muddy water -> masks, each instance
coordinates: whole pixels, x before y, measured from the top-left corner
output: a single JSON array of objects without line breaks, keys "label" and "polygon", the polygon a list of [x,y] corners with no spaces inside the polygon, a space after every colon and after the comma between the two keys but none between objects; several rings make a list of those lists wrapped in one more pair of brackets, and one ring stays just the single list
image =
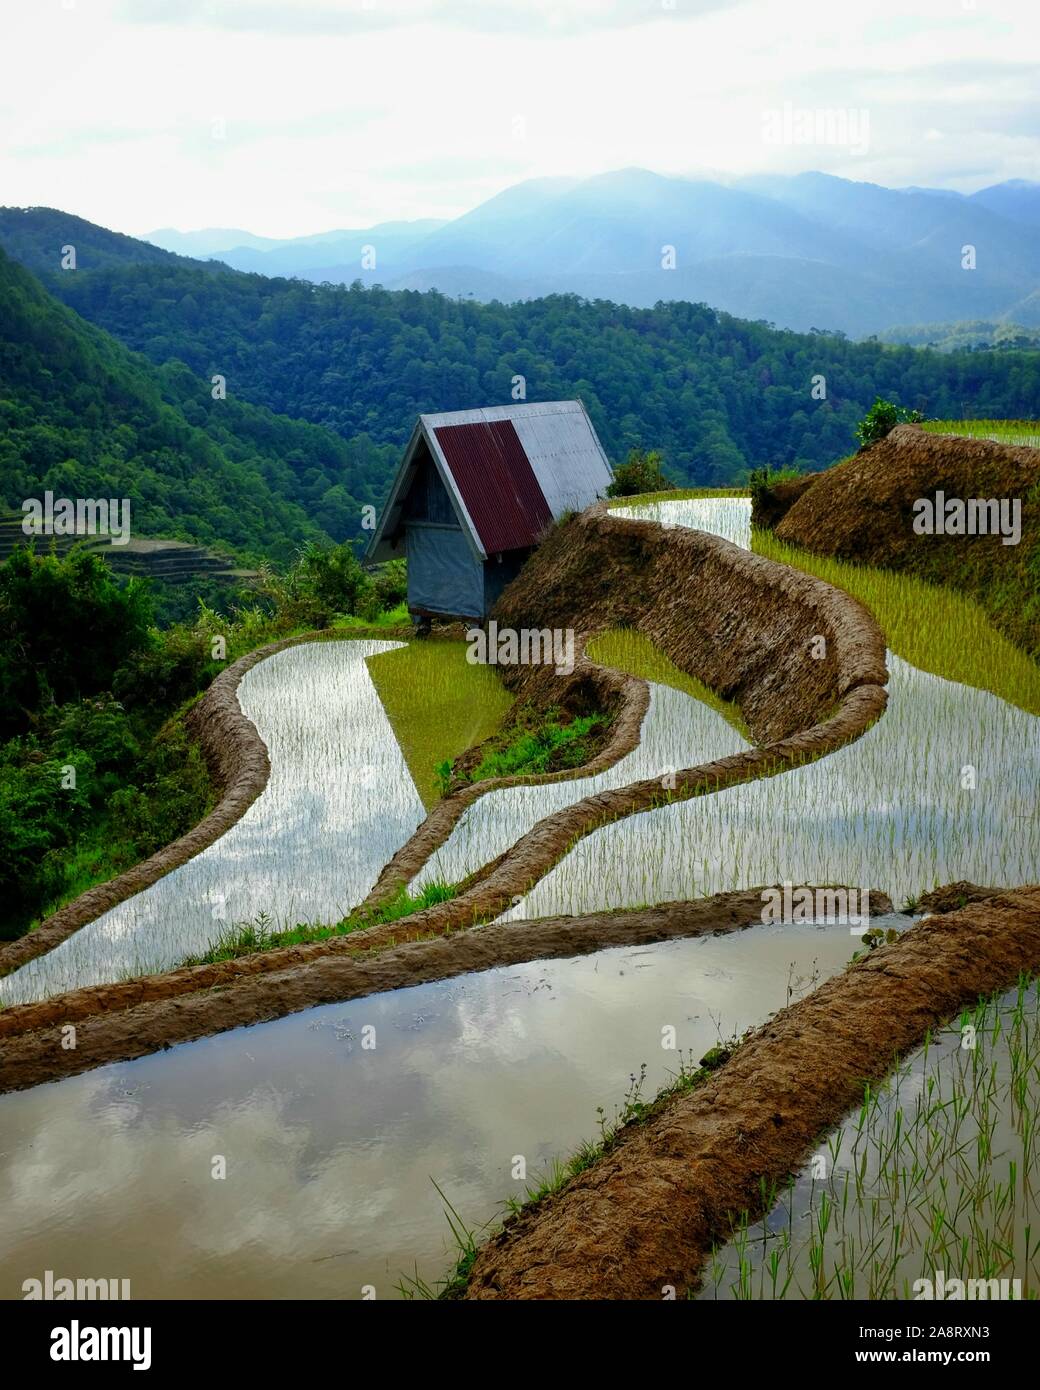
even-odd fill
[{"label": "muddy water", "polygon": [[106,913],[51,951],[0,981],[0,1001],[23,1002],[79,986],[164,970],[209,947],[231,925],[267,913],[276,928],[301,922],[337,921],[366,896],[381,868],[425,816],[424,808],[365,664],[364,658],[402,645],[377,640],[305,644],[276,653],[247,672],[239,688],[239,702],[268,747],[272,765],[268,786],[237,823],[212,846],[144,891]]},{"label": "muddy water", "polygon": [[[452,1260],[442,1208],[432,1178],[474,1228],[494,1217],[503,1197],[524,1187],[510,1176],[514,1155],[525,1155],[530,1176],[596,1133],[596,1107],[612,1117],[641,1061],[648,1063],[647,1095],[676,1067],[676,1053],[661,1050],[662,1027],[675,1026],[677,1046],[696,1060],[719,1039],[758,1022],[845,964],[859,943],[846,926],[759,927],[731,935],[607,951],[594,957],[530,964],[322,1008],[0,1099],[0,1297],[19,1297],[23,1280],[52,1269],[56,1276],[130,1278],[133,1297],[360,1297],[364,1284],[391,1299],[404,1272],[440,1279]],[[226,1179],[213,1178],[215,1156],[226,1159]],[[368,1025],[375,1027],[375,1050],[361,1046]]]},{"label": "muddy water", "polygon": [[914,1298],[916,1280],[927,1277],[935,1287],[937,1269],[948,1279],[1020,1278],[1022,1299],[1040,1293],[1040,1245],[1036,1240],[1036,1187],[1040,1177],[1040,1154],[1035,1121],[1040,1095],[1040,1010],[1036,985],[1021,994],[1013,989],[975,1019],[974,1048],[966,1048],[960,1020],[911,1057],[888,1079],[865,1114],[855,1113],[823,1141],[790,1190],[763,1221],[747,1226],[707,1263],[700,1298]]}]

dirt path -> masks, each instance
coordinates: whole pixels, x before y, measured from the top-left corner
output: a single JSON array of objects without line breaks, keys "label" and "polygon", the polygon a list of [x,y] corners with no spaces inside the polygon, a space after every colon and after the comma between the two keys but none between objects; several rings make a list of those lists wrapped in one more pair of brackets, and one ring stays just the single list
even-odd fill
[{"label": "dirt path", "polygon": [[627,1129],[614,1149],[556,1195],[525,1211],[479,1252],[465,1296],[480,1299],[663,1299],[669,1285],[679,1297],[696,1288],[713,1243],[726,1240],[735,1215],[747,1210],[753,1219],[763,1214],[759,1184],[782,1183],[808,1156],[819,1139],[862,1099],[864,1081],[881,1079],[896,1060],[921,1044],[927,1031],[988,994],[1012,985],[1021,971],[1040,971],[1040,886],[1004,893],[942,917],[930,918],[776,1016],[753,1036],[704,1086],[673,1101],[645,1125]]}]

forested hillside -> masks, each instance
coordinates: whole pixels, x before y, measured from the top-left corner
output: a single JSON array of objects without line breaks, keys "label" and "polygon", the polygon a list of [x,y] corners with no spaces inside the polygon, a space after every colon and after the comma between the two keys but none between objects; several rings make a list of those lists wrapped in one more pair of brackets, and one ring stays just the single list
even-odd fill
[{"label": "forested hillside", "polygon": [[75,251],[75,269],[92,270],[132,263],[192,263],[186,258],[141,240],[103,227],[57,209],[44,207],[0,207],[0,244],[10,256],[36,273],[60,271],[66,248]]},{"label": "forested hillside", "polygon": [[680,301],[641,310],[563,295],[511,305],[459,302],[434,293],[331,286],[200,268],[175,262],[53,275],[48,280],[72,307],[157,362],[180,358],[203,381],[218,372],[227,378],[229,396],[329,427],[348,440],[363,434],[378,444],[403,445],[418,413],[509,402],[515,376],[523,376],[528,400],[581,396],[614,462],[635,446],[662,449],[666,466],[680,482],[727,483],[761,464],[815,469],[829,465],[855,447],[854,428],[879,393],[932,416],[1029,416],[1040,397],[1040,354],[943,354],[848,341],[839,335],[783,332]]},{"label": "forested hillside", "polygon": [[354,450],[337,436],[304,423],[283,419],[238,399],[213,400],[209,377],[199,378],[179,363],[158,369],[48,295],[37,280],[0,251],[0,509],[19,510],[23,500],[51,488],[57,496],[130,498],[133,533],[226,544],[246,557],[288,560],[301,543],[327,533],[338,540],[358,533],[361,501],[371,500],[382,486],[391,451]]}]

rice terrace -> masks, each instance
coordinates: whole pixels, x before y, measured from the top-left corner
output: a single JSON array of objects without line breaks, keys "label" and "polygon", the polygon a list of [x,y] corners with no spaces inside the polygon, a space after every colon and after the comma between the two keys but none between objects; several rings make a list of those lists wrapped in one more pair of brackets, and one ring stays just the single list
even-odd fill
[{"label": "rice terrace", "polygon": [[[480,114],[500,120],[486,67],[507,50],[493,17],[353,13],[333,1],[279,17],[232,3],[134,22],[105,11],[96,31],[140,54],[219,34],[235,70],[204,161],[188,136],[149,146],[179,180],[176,196],[135,165],[141,204],[98,154],[96,196],[76,177],[83,217],[41,204],[51,165],[23,152],[25,206],[0,208],[0,1299],[33,1359],[175,1368],[200,1334],[221,1369],[258,1370],[274,1337],[263,1305],[291,1300],[309,1346],[326,1301],[385,1303],[399,1322],[425,1303],[677,1302],[767,1357],[787,1332],[831,1370],[859,1360],[983,1360],[1024,1342],[1015,1305],[1040,1299],[1040,470],[1039,187],[975,146],[994,183],[954,169],[958,133],[919,96],[928,136],[893,135],[904,108],[853,112],[862,177],[846,177],[841,120],[809,102],[816,78],[755,0],[670,19],[597,17],[567,3],[510,20],[516,51],[575,55],[579,30],[619,77],[619,36],[657,72],[666,122],[678,70],[666,34],[699,38],[718,73],[695,98],[727,176],[586,167],[571,126],[606,121],[612,108],[576,75],[585,104],[553,117],[553,158],[535,117],[512,116],[515,159],[484,143]],[[372,127],[384,161],[330,135],[303,84],[298,119],[251,66],[283,42],[326,90],[349,28],[359,95],[335,97],[342,122]],[[762,52],[791,65],[792,94],[746,53],[776,132],[746,157],[727,133],[747,98],[727,86],[735,9],[762,27]],[[407,59],[393,87],[417,148],[394,146],[372,74],[398,61],[402,36],[442,66],[438,102],[418,106]],[[933,81],[881,25],[870,62]],[[56,42],[72,64],[90,27],[62,14]],[[456,176],[449,112],[469,130]],[[166,1305],[191,1302],[203,1320],[190,1331]],[[287,1340],[264,1369],[300,1368]]]}]

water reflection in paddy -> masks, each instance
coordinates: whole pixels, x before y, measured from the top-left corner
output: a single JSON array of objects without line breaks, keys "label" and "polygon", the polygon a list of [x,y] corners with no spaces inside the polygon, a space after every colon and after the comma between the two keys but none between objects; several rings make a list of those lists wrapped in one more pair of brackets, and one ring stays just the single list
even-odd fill
[{"label": "water reflection in paddy", "polygon": [[[607,951],[591,957],[523,965],[314,1010],[0,1098],[0,1296],[20,1297],[21,1281],[49,1269],[62,1276],[130,1278],[133,1297],[359,1297],[366,1283],[387,1299],[403,1271],[438,1279],[453,1260],[434,1179],[473,1227],[494,1217],[503,1198],[523,1187],[510,1176],[514,1154],[526,1155],[529,1178],[596,1130],[596,1106],[613,1115],[641,1061],[648,1063],[648,1094],[665,1081],[677,1058],[661,1048],[661,1029],[674,1024],[678,1047],[697,1058],[719,1038],[759,1022],[812,982],[843,967],[859,943],[846,926],[758,928],[726,936]],[[227,1159],[227,1179],[211,1177],[217,1154]],[[375,1027],[375,1050],[361,1046],[367,1025]]]}]

